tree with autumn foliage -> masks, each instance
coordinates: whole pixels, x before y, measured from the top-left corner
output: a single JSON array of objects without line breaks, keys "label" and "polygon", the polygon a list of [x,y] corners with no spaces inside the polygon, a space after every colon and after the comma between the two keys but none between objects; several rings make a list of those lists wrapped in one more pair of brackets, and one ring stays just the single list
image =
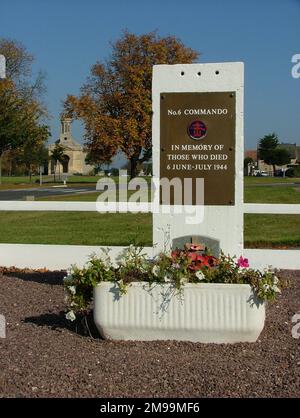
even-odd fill
[{"label": "tree with autumn foliage", "polygon": [[0,38],[0,54],[4,55],[6,59],[6,70],[7,78],[0,81],[0,184],[1,182],[1,163],[4,154],[13,150],[28,150],[34,152],[34,147],[37,147],[46,142],[49,135],[49,129],[43,122],[47,114],[45,107],[41,100],[41,95],[43,91],[43,84],[41,75],[32,81],[31,72],[32,55],[28,53],[25,47],[17,42]]},{"label": "tree with autumn foliage", "polygon": [[44,80],[45,82],[45,74],[40,70],[34,77],[32,70],[32,66],[34,62],[34,57],[21,42],[15,40],[0,38],[0,52],[6,59],[6,78],[12,81],[18,93],[24,100],[28,99],[31,101],[35,100],[38,104],[44,115],[47,115],[46,107],[41,99],[46,90]]},{"label": "tree with autumn foliage", "polygon": [[91,68],[91,74],[86,83],[81,89],[80,97],[69,95],[65,103],[65,112],[70,116],[83,121],[85,126],[85,145],[90,157],[90,161],[101,163],[111,159],[118,151],[122,151],[130,162],[130,175],[135,178],[138,164],[148,160],[152,154],[152,136],[151,129],[152,107],[151,93],[152,77],[152,67],[156,64],[192,63],[196,60],[199,54],[195,51],[184,46],[180,40],[172,36],[161,38],[154,32],[138,36],[126,31],[121,38],[112,45],[112,53],[110,59],[105,63],[98,62]]}]

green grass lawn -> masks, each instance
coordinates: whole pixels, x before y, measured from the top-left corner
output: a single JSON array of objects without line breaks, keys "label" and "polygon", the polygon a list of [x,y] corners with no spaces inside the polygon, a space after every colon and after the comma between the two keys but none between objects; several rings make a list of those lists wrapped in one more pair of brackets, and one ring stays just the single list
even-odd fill
[{"label": "green grass lawn", "polygon": [[[245,176],[244,181],[245,185],[261,184],[284,183],[289,183],[300,182],[300,178],[293,178],[271,177],[251,177]],[[2,176],[2,184],[33,184],[40,179],[39,175],[31,177],[31,183],[29,176]],[[80,184],[85,183],[95,183],[102,177],[98,176],[74,176],[76,175],[67,177],[67,183],[76,183]],[[54,175],[43,175],[43,182],[48,182],[54,183]],[[56,176],[56,183],[62,183],[62,178],[60,179]],[[119,181],[119,177],[117,176],[111,177],[117,182]],[[142,178],[145,178],[148,182],[151,177],[146,176]]]},{"label": "green grass lawn", "polygon": [[271,248],[300,247],[300,215],[285,215],[263,214],[244,214],[244,246],[250,248]]},{"label": "green grass lawn", "polygon": [[[146,246],[152,246],[152,214],[100,214],[92,212],[0,212],[0,241],[8,243],[49,244],[92,245],[128,245],[134,241]],[[267,215],[245,214],[245,222],[244,235],[245,247],[258,248],[279,248],[300,246],[300,215]]]},{"label": "green grass lawn", "polygon": [[[30,182],[30,177],[28,176],[3,176],[2,175],[1,180],[2,185],[9,184],[19,185],[22,184],[27,184],[36,185],[36,181],[38,181],[39,183],[40,177],[38,176],[32,176]],[[52,183],[53,179],[53,176],[43,176],[43,181],[47,182],[51,181]]]},{"label": "green grass lawn", "polygon": [[[262,214],[244,214],[244,246],[250,248],[275,248],[296,247],[300,247],[300,215],[284,215]],[[255,186],[255,184],[262,184],[265,179],[270,183],[274,183],[276,179],[272,178],[261,178],[250,177],[245,178],[244,197],[245,203],[300,204],[300,187],[295,185],[279,186]],[[288,183],[299,179],[278,178],[283,182]]]},{"label": "green grass lawn", "polygon": [[300,203],[300,186],[296,187],[297,186],[253,186],[249,187],[245,186],[244,191],[244,199],[245,203],[272,203],[291,204]]},{"label": "green grass lawn", "polygon": [[152,214],[102,214],[91,212],[0,212],[0,241],[7,243],[46,244],[94,245],[129,245],[130,243],[137,242],[146,246],[152,246]]},{"label": "green grass lawn", "polygon": [[300,182],[300,178],[292,178],[284,177],[286,178],[280,177],[259,177],[245,176],[244,179],[244,183],[245,185],[262,184],[282,183],[295,183]]},{"label": "green grass lawn", "polygon": [[45,197],[41,197],[34,200],[38,201],[69,201],[90,202],[94,202],[96,201],[98,196],[99,196],[99,192],[90,192],[92,193],[73,194],[65,195],[61,196],[61,195]]}]

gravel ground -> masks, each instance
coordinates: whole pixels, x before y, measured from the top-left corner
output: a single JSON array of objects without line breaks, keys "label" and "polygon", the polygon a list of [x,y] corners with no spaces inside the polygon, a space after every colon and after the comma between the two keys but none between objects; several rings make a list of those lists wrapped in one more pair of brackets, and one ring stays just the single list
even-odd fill
[{"label": "gravel ground", "polygon": [[0,339],[1,354],[0,359],[0,397],[183,397],[300,397],[300,339],[292,338],[291,330],[293,325],[290,320],[295,313],[300,313],[300,272],[285,271],[286,276],[291,278],[291,284],[278,301],[268,306],[266,326],[258,342],[254,344],[217,345],[183,342],[111,342],[86,336],[80,326],[76,332],[75,325],[65,320],[62,282],[63,272],[1,271],[0,272],[0,314],[5,314],[7,323],[7,339]]}]

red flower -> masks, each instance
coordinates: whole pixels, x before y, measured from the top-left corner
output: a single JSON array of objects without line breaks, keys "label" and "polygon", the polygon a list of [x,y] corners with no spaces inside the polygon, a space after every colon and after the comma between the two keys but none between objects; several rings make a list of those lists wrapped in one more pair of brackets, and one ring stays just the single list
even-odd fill
[{"label": "red flower", "polygon": [[247,258],[243,258],[241,255],[239,259],[238,258],[236,265],[237,263],[237,266],[244,268],[245,268],[249,267],[249,263]]},{"label": "red flower", "polygon": [[174,259],[175,258],[177,258],[178,254],[178,252],[176,251],[172,251],[171,253],[171,257]]},{"label": "red flower", "polygon": [[192,253],[188,253],[188,257],[190,258],[192,262],[194,262],[198,259],[199,255],[195,252],[190,252]]},{"label": "red flower", "polygon": [[189,251],[185,251],[175,250],[176,251],[172,251],[171,256],[173,259],[178,259],[178,257],[184,257],[188,258],[189,262],[189,267],[188,265],[189,270],[195,271],[199,270],[204,267],[209,268],[216,266],[218,262],[217,258],[213,256],[203,255],[197,251],[198,252],[187,250]]}]

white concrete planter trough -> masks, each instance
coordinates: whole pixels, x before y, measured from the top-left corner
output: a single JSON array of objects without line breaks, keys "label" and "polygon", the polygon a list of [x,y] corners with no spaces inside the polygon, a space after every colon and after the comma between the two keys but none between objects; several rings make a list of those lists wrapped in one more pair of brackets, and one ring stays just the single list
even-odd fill
[{"label": "white concrete planter trough", "polygon": [[118,285],[107,282],[101,282],[94,290],[94,321],[102,337],[106,339],[119,340],[178,340],[208,343],[256,342],[264,326],[265,316],[265,304],[258,301],[249,285],[245,284],[185,284],[180,295],[173,286],[166,284],[149,286],[147,282],[133,283],[128,287],[126,294],[120,295]]}]

